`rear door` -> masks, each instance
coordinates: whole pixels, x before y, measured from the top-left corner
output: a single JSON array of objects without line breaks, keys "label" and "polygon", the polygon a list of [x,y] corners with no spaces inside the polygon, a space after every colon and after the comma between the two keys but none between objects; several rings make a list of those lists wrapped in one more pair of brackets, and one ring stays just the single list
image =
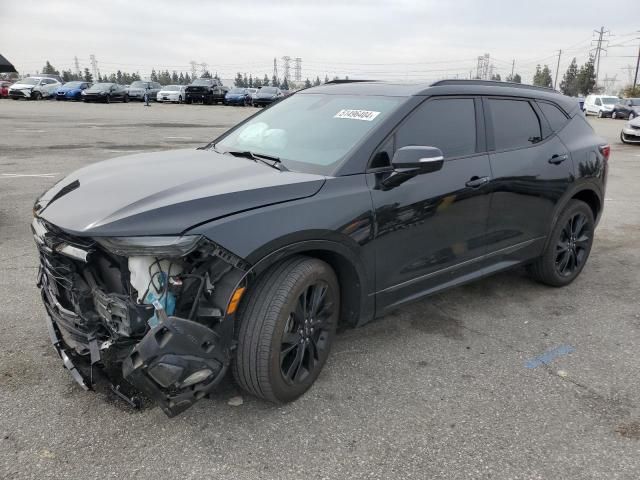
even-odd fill
[{"label": "rear door", "polygon": [[483,99],[487,124],[489,154],[493,178],[490,185],[492,193],[488,227],[489,255],[495,258],[492,263],[504,261],[518,262],[539,255],[551,226],[556,205],[573,181],[573,166],[569,151],[551,128],[549,117],[557,132],[569,121],[563,111],[553,104],[544,102],[537,103],[527,99],[494,97]]},{"label": "rear door", "polygon": [[[383,144],[373,158],[368,181],[371,186],[375,213],[376,287],[376,307],[379,314],[398,304],[421,296],[448,283],[452,284],[478,267],[475,261],[486,252],[485,237],[489,206],[489,191],[487,187],[491,176],[489,160],[486,150],[480,99],[470,97],[442,97],[427,99],[409,115]],[[381,181],[390,174],[390,162],[396,149],[409,145],[432,146],[442,149],[445,159],[441,171],[417,175],[390,189],[381,188]]]}]

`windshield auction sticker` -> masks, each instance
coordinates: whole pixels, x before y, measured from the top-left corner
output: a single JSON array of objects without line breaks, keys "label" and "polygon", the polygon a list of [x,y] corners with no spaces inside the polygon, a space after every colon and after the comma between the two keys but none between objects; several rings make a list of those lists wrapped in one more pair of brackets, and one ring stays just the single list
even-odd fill
[{"label": "windshield auction sticker", "polygon": [[350,109],[342,109],[333,117],[336,118],[353,119],[357,120],[372,121],[381,113],[376,111],[358,110]]}]

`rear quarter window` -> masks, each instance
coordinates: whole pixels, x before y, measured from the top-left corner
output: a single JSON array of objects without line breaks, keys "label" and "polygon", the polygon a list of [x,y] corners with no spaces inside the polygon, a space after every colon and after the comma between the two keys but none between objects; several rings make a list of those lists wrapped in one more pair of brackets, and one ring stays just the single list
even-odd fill
[{"label": "rear quarter window", "polygon": [[566,124],[568,120],[565,114],[556,106],[552,104],[544,102],[538,102],[538,106],[539,106],[544,116],[548,122],[552,130],[555,132],[559,131]]}]

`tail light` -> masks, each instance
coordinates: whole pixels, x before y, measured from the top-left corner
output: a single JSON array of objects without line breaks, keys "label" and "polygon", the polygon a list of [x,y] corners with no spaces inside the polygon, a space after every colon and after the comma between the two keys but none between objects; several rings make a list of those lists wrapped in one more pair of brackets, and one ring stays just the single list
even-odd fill
[{"label": "tail light", "polygon": [[598,147],[601,153],[604,157],[605,161],[608,161],[610,156],[610,145],[602,145]]}]

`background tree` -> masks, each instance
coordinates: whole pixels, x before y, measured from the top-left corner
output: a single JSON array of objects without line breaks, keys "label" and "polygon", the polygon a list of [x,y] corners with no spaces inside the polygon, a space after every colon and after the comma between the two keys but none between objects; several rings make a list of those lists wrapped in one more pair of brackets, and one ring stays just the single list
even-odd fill
[{"label": "background tree", "polygon": [[180,83],[178,84],[183,85],[185,84],[185,77],[183,73],[184,72],[180,72],[178,79],[176,83]]},{"label": "background tree", "polygon": [[234,81],[234,86],[237,87],[243,87],[244,85],[243,77],[241,73],[239,72],[238,72]]},{"label": "background tree", "polygon": [[243,76],[243,87],[246,88],[249,86],[249,82],[246,73]]},{"label": "background tree", "polygon": [[174,70],[172,73],[171,78],[171,82],[174,84],[178,84],[179,82],[179,77],[176,71]]},{"label": "background tree", "polygon": [[154,70],[156,69],[152,69],[150,76],[150,81],[157,82],[158,80],[158,76],[156,71]]},{"label": "background tree", "polygon": [[269,79],[267,75],[268,74],[265,74],[263,79],[262,84],[264,86],[269,86]]},{"label": "background tree", "polygon": [[317,76],[314,82],[314,86],[318,86],[321,85],[321,81],[319,77],[320,76]]},{"label": "background tree", "polygon": [[624,96],[628,98],[640,97],[640,85],[638,85],[634,87],[633,85],[630,85],[624,88],[623,92]]},{"label": "background tree", "polygon": [[88,68],[85,67],[84,72],[84,80],[87,82],[91,82],[93,81],[93,77],[91,73]]},{"label": "background tree", "polygon": [[190,73],[186,73],[184,77],[184,84],[187,85],[192,83],[194,79],[191,78],[189,74]]},{"label": "background tree", "polygon": [[578,95],[579,91],[578,78],[578,68],[575,56],[567,69],[560,84],[560,89],[563,94],[574,97]]},{"label": "background tree", "polygon": [[517,73],[513,74],[515,75],[511,75],[511,74],[506,77],[506,81],[509,82],[517,83],[521,83],[521,76]]},{"label": "background tree", "polygon": [[47,60],[42,70],[42,74],[51,74],[58,75],[60,74],[58,70],[54,68],[48,60]]},{"label": "background tree", "polygon": [[491,80],[496,81],[501,81],[501,77],[500,74],[494,74],[493,76],[492,74]]},{"label": "background tree", "polygon": [[256,77],[253,84],[254,88],[261,88],[262,86],[262,80],[258,77]]},{"label": "background tree", "polygon": [[304,87],[307,88],[308,88],[312,87],[312,83],[309,79],[308,77],[305,81]]},{"label": "background tree", "polygon": [[280,86],[280,88],[283,90],[289,90],[289,86],[286,76]]},{"label": "background tree", "polygon": [[274,75],[273,77],[272,75],[271,86],[277,87],[279,85],[279,81],[277,77]]},{"label": "background tree", "polygon": [[596,81],[594,61],[594,57],[590,56],[589,60],[581,66],[577,76],[578,93],[585,96],[595,91]]},{"label": "background tree", "polygon": [[539,64],[537,65],[533,80],[533,85],[545,87],[552,87],[553,80],[552,79],[550,69],[546,64],[542,69]]},{"label": "background tree", "polygon": [[254,87],[254,80],[252,76],[252,74],[250,74],[248,80],[247,87],[252,88]]},{"label": "background tree", "polygon": [[208,70],[205,70],[201,76],[200,78],[213,78],[211,74]]}]

